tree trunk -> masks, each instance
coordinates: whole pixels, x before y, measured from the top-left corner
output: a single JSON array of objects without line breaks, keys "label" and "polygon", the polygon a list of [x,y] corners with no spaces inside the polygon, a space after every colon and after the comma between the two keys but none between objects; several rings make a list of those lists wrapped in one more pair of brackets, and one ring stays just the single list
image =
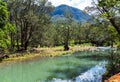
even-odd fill
[{"label": "tree trunk", "polygon": [[70,50],[69,49],[68,42],[65,42],[64,45],[64,51]]},{"label": "tree trunk", "polygon": [[10,33],[11,43],[11,49],[9,50],[13,51],[14,49],[14,37],[13,33]]},{"label": "tree trunk", "polygon": [[19,43],[18,34],[16,38],[17,46],[17,51],[19,51],[20,50],[19,45]]},{"label": "tree trunk", "polygon": [[109,19],[111,23],[114,27],[118,33],[120,37],[120,30],[119,26],[116,25],[115,20],[111,18],[112,19]]},{"label": "tree trunk", "polygon": [[67,33],[64,44],[64,49],[65,51],[69,50],[69,45],[68,47],[69,41],[69,26],[67,29]]},{"label": "tree trunk", "polygon": [[[17,51],[21,50],[20,49],[19,42],[19,31],[17,29],[16,36],[17,47]],[[16,27],[18,27],[18,24],[16,20],[15,21]]]},{"label": "tree trunk", "polygon": [[33,29],[32,25],[30,29],[28,33],[28,27],[26,27],[26,30],[25,35],[26,33],[24,45],[24,50],[27,50],[30,38],[31,38],[33,30]]},{"label": "tree trunk", "polygon": [[28,42],[29,41],[25,42],[24,46],[24,50],[27,50],[28,46]]},{"label": "tree trunk", "polygon": [[21,24],[20,28],[21,32],[20,33],[21,44],[21,48],[23,48],[23,36],[24,38],[23,31],[23,22],[21,18],[20,21]]}]

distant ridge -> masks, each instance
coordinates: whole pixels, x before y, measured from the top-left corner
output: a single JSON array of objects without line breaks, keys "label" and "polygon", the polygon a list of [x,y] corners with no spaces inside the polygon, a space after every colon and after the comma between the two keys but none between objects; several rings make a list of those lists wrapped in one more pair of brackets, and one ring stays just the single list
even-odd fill
[{"label": "distant ridge", "polygon": [[52,20],[54,21],[58,18],[64,18],[65,16],[65,12],[69,10],[69,11],[72,15],[74,20],[77,21],[84,22],[88,21],[92,21],[92,17],[86,13],[81,10],[77,8],[72,7],[64,4],[61,5],[56,7],[55,8],[53,11],[50,15],[52,16]]}]

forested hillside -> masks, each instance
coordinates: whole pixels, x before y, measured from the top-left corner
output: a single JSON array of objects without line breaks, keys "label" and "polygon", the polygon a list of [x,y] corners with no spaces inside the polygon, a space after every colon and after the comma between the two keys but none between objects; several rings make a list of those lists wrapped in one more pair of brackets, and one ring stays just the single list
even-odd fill
[{"label": "forested hillside", "polygon": [[[79,44],[84,43],[90,43],[93,45],[100,46],[104,46],[102,45],[108,46],[119,41],[118,37],[117,39],[118,34],[114,27],[110,25],[110,22],[102,20],[102,21],[98,19],[94,18],[86,13],[80,10],[66,5],[62,5],[57,7],[52,6],[52,4],[46,0],[39,0],[41,1],[35,0],[6,0],[4,1],[0,1],[0,9],[1,13],[0,20],[1,18],[0,27],[1,25],[0,31],[1,35],[0,40],[0,48],[1,52],[8,51],[21,51],[30,49],[34,47],[48,47],[64,45],[64,50],[69,50],[69,45]],[[92,21],[94,20],[94,23],[91,23],[91,18],[93,18]],[[53,22],[54,19],[57,22]],[[64,17],[59,17],[59,16],[63,16]]]},{"label": "forested hillside", "polygon": [[57,18],[59,17],[63,17],[64,18],[66,13],[71,13],[73,20],[77,22],[87,22],[85,21],[93,22],[93,18],[89,15],[87,14],[89,13],[83,12],[82,10],[66,5],[62,4],[64,5],[61,5],[54,8],[56,9],[52,10],[54,11],[49,14],[53,17],[52,18],[53,22],[56,21]]}]

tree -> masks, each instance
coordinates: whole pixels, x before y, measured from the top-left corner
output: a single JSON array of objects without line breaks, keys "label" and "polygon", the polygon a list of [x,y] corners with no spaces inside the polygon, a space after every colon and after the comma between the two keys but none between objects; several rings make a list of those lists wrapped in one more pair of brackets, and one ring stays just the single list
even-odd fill
[{"label": "tree", "polygon": [[[71,38],[71,36],[72,28],[73,28],[71,24],[72,24],[72,20],[68,18],[60,18],[60,19],[56,21],[55,27],[56,31],[56,37],[54,38],[55,40],[55,44],[60,45],[63,45],[64,46],[64,50],[69,50],[69,42]],[[59,43],[60,44],[58,44],[58,43]]]},{"label": "tree", "polygon": [[11,37],[15,37],[12,39],[16,40],[14,45],[16,45],[18,51],[21,50],[27,50],[28,47],[31,40],[33,36],[34,31],[38,31],[35,29],[41,28],[43,24],[47,23],[48,21],[47,19],[46,21],[46,16],[50,11],[51,13],[52,8],[53,8],[50,3],[46,0],[7,0],[8,6],[8,10],[9,8],[10,14],[9,21],[13,24],[15,24],[16,28],[17,31],[15,35],[11,34]]},{"label": "tree", "polygon": [[[107,29],[109,28],[104,28],[104,25],[100,24],[102,23],[98,23],[94,26],[91,26],[90,32],[89,35],[89,41],[93,44],[97,46],[105,46],[105,44],[109,42],[110,42],[109,39],[111,37],[110,34],[109,34]],[[106,42],[106,41],[107,41],[108,42]],[[107,45],[106,44],[106,46],[107,46]]]},{"label": "tree", "polygon": [[10,48],[11,44],[10,39],[11,41],[9,34],[10,36],[10,33],[14,32],[15,28],[14,30],[14,25],[10,24],[8,21],[9,11],[8,11],[6,3],[1,1],[1,0],[0,1],[0,51],[4,51],[9,48]]},{"label": "tree", "polygon": [[81,33],[82,25],[82,24],[83,23],[74,21],[71,23],[72,29],[71,27],[72,31],[71,36],[73,42],[74,40],[74,44],[80,44],[82,39],[81,37],[84,35]]},{"label": "tree", "polygon": [[[56,46],[56,44],[54,43],[55,41],[54,40],[55,37],[57,37],[56,30],[52,24],[52,23],[46,23],[46,26],[45,23],[42,24],[42,27],[36,29],[35,31],[33,32],[33,35],[30,42],[30,46],[32,46],[32,47],[45,47],[46,46],[46,47],[52,47],[52,46]],[[44,19],[45,20],[45,19]],[[46,20],[47,20],[47,19]],[[49,21],[49,20],[48,20]],[[43,25],[44,24],[44,25]]]},{"label": "tree", "polygon": [[1,30],[4,26],[5,28],[6,23],[8,19],[9,12],[8,12],[6,3],[4,2],[1,1],[3,0],[0,0],[0,28]]},{"label": "tree", "polygon": [[71,29],[70,31],[71,25],[72,21],[73,23],[73,18],[72,20],[73,16],[72,13],[71,13],[69,8],[67,8],[65,12],[65,16],[67,20],[65,21],[67,21],[64,27],[65,29],[65,33],[64,37],[65,35],[64,42],[64,50],[69,50],[69,43],[70,37],[70,33]]},{"label": "tree", "polygon": [[95,1],[93,0],[93,3],[91,3],[95,6],[92,8],[96,9],[101,16],[109,21],[116,30],[120,36],[120,28],[118,24],[116,22],[116,18],[120,17],[119,16],[120,8],[119,10],[120,5],[120,1],[118,0],[97,0]]}]

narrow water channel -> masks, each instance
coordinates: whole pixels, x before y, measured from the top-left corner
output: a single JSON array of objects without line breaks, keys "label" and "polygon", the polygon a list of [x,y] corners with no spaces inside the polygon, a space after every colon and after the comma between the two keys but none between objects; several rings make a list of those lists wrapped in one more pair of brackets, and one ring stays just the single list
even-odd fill
[{"label": "narrow water channel", "polygon": [[[66,56],[56,57],[43,58],[39,58],[28,61],[19,62],[13,63],[13,62],[1,64],[0,67],[0,82],[97,82],[99,81],[94,81],[92,80],[97,78],[100,79],[102,74],[105,72],[105,63],[104,59],[98,59],[100,60],[93,58],[87,58],[81,57],[74,55],[70,56]],[[76,53],[80,55],[83,53]]]}]

